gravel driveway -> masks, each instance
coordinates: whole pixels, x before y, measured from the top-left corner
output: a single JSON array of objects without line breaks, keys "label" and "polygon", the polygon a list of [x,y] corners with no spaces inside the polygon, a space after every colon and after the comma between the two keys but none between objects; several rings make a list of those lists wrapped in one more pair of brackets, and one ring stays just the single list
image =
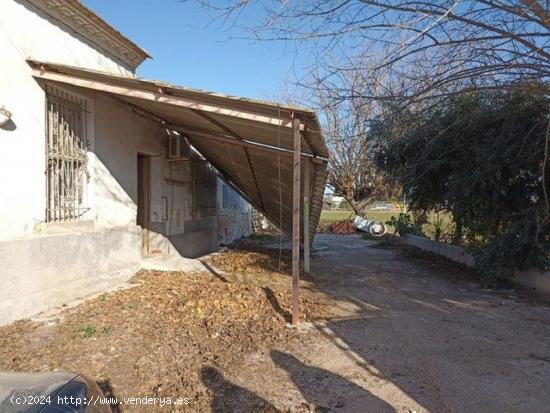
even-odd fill
[{"label": "gravel driveway", "polygon": [[[522,294],[481,290],[472,278],[461,270],[407,257],[393,249],[381,249],[358,237],[320,234],[312,260],[312,275],[302,280],[302,297],[305,322],[298,329],[287,327],[290,283],[287,251],[279,273],[278,252],[248,244],[208,258],[210,273],[177,273],[146,271],[136,276],[135,287],[87,300],[78,306],[61,311],[55,323],[24,321],[0,328],[0,368],[7,370],[78,370],[97,380],[109,394],[119,397],[139,395],[189,398],[189,405],[147,408],[162,411],[258,411],[441,412],[550,411],[550,308],[541,301]],[[140,408],[119,403],[113,406],[117,411],[144,411]]]}]

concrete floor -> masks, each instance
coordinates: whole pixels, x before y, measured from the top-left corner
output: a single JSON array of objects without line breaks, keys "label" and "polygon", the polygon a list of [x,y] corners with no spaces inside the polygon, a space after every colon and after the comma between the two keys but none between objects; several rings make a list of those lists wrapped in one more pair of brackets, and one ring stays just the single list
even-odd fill
[{"label": "concrete floor", "polygon": [[197,271],[202,272],[207,271],[199,259],[193,259],[187,258],[177,255],[159,255],[157,256],[150,256],[143,259],[141,264],[141,268],[145,269],[163,271],[172,271],[195,272]]}]

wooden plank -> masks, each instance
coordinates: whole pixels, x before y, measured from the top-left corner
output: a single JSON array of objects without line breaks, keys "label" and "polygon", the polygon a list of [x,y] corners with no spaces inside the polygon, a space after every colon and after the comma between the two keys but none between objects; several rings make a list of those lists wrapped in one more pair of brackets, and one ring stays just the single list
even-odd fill
[{"label": "wooden plank", "polygon": [[306,160],[304,163],[304,179],[303,190],[304,194],[303,205],[304,205],[303,209],[304,241],[303,240],[304,248],[304,272],[309,273],[310,271],[310,163]]},{"label": "wooden plank", "polygon": [[[267,124],[280,127],[292,127],[292,123],[284,119],[280,119],[255,113],[202,103],[198,101],[178,96],[163,94],[149,90],[132,87],[121,86],[99,80],[92,80],[85,78],[52,71],[44,67],[33,69],[33,76],[37,78],[55,81],[95,90],[102,91],[119,95],[154,101],[190,109],[194,109],[220,115],[243,119],[250,121]],[[304,125],[300,125],[301,129],[304,130]]]},{"label": "wooden plank", "polygon": [[294,143],[294,155],[293,194],[293,209],[292,232],[292,324],[296,325],[299,321],[300,311],[299,284],[300,243],[300,234],[301,182],[301,150],[300,121],[296,117],[293,121]]}]

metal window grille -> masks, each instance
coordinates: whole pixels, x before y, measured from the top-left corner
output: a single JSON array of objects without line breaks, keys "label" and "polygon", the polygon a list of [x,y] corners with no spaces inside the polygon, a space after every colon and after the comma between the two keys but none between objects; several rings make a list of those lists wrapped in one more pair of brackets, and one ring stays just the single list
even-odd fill
[{"label": "metal window grille", "polygon": [[61,89],[48,86],[46,90],[47,116],[46,150],[47,154],[46,187],[47,197],[46,218],[47,222],[78,220],[85,211],[84,204],[84,194],[86,178],[87,148],[87,103],[86,99],[69,93]]}]

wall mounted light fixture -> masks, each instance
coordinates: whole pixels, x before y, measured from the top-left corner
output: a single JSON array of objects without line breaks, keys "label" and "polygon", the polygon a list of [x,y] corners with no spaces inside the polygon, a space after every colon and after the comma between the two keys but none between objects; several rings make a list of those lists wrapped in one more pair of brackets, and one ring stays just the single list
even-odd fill
[{"label": "wall mounted light fixture", "polygon": [[12,115],[11,112],[10,112],[2,106],[1,108],[0,106],[0,127],[2,127],[6,125],[10,120]]}]

